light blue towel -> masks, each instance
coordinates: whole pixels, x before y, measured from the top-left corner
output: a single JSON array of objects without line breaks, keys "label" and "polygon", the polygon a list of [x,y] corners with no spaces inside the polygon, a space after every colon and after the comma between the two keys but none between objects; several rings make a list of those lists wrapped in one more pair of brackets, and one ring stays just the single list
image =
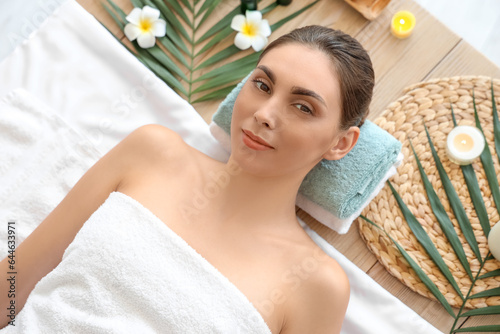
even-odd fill
[{"label": "light blue towel", "polygon": [[[340,160],[333,161],[323,160],[314,167],[304,180],[300,188],[299,193],[340,219],[345,219],[360,211],[374,195],[373,194],[379,184],[384,181],[389,170],[397,161],[401,148],[401,143],[387,132],[370,121],[366,121],[361,127],[360,137],[353,150]],[[229,135],[233,106],[236,98],[241,88],[248,77],[239,83],[220,105],[212,120]]]}]

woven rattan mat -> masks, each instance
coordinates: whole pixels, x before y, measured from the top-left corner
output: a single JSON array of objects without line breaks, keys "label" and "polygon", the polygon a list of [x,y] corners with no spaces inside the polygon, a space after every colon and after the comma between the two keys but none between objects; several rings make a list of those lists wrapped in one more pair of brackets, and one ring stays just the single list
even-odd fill
[{"label": "woven rattan mat", "polygon": [[[462,76],[449,78],[435,79],[410,86],[404,91],[404,95],[390,105],[374,123],[387,131],[402,143],[402,152],[405,158],[391,182],[406,204],[426,231],[449,267],[463,294],[466,295],[471,285],[469,278],[442,232],[429,204],[419,171],[408,140],[410,138],[426,173],[455,227],[471,264],[471,269],[475,277],[480,265],[463,236],[449,204],[434,163],[424,128],[424,123],[428,127],[431,137],[442,163],[452,182],[463,204],[475,232],[483,259],[488,251],[487,241],[476,215],[460,167],[448,160],[445,149],[446,137],[453,127],[450,104],[452,105],[458,125],[475,125],[472,95],[474,91],[478,113],[494,161],[497,178],[500,174],[500,168],[494,144],[490,78],[473,76]],[[451,305],[456,307],[462,304],[461,300],[418,242],[408,226],[387,184],[363,212],[365,216],[383,228],[406,250],[438,287]],[[358,218],[359,229],[361,236],[369,248],[388,271],[411,289],[428,298],[435,299],[401,255],[389,238],[382,232],[363,220]],[[478,158],[473,164],[490,220],[491,227],[500,220],[481,162]],[[491,277],[478,281],[472,294],[492,288],[500,287],[500,278]],[[465,307],[474,308],[496,305],[500,305],[500,297],[475,298]],[[488,260],[482,274],[500,268],[500,261]],[[493,79],[496,105],[500,104],[500,80]]]}]

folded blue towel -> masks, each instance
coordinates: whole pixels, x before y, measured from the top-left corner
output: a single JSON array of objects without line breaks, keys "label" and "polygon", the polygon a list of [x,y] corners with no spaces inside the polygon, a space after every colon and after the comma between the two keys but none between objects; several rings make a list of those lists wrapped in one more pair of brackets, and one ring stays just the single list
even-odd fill
[{"label": "folded blue towel", "polygon": [[389,169],[396,161],[401,148],[401,143],[388,133],[373,123],[367,120],[361,127],[360,136],[356,145],[348,154],[339,160],[332,161],[322,160],[307,174],[299,190],[303,195],[324,208],[328,208],[337,216],[342,219],[346,218],[358,210],[361,205],[365,203],[366,199],[374,190]]},{"label": "folded blue towel", "polygon": [[[395,167],[402,161],[401,144],[393,136],[370,121],[366,121],[360,128],[360,136],[356,145],[346,156],[339,160],[333,161],[323,160],[311,170],[304,180],[299,191],[299,197],[304,197],[315,204],[313,210],[309,205],[307,212],[314,210],[319,206],[321,210],[331,213],[338,221],[332,224],[321,221],[322,214],[312,216],[341,233],[345,233],[352,222],[375,195],[380,191],[388,177],[395,173]],[[230,129],[233,106],[237,96],[248,76],[239,83],[220,105],[213,117],[211,126],[212,132],[216,138],[222,141],[219,134],[213,133],[214,124],[223,129],[226,134],[230,135]]]}]

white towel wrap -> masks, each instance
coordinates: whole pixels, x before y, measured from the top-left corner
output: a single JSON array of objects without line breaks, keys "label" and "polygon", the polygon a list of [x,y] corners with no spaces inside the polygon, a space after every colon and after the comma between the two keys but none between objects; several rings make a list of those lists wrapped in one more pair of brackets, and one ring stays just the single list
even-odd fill
[{"label": "white towel wrap", "polygon": [[65,252],[61,263],[37,284],[16,320],[17,327],[6,327],[18,333],[121,333],[167,333],[171,334],[202,333],[225,333],[229,334],[246,333],[271,333],[262,317],[247,298],[222,274],[157,217],[133,198],[119,192],[113,192],[99,209],[89,218]]}]

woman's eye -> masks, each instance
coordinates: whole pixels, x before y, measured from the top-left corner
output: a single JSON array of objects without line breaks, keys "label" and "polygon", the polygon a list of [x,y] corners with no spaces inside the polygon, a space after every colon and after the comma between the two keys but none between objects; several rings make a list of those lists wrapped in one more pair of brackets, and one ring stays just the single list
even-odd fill
[{"label": "woman's eye", "polygon": [[308,107],[302,104],[295,104],[296,109],[297,108],[304,113],[309,114],[313,114],[312,110]]},{"label": "woman's eye", "polygon": [[269,93],[270,93],[270,88],[264,83],[260,81],[254,80],[256,81],[254,81],[258,89],[264,92]]}]

